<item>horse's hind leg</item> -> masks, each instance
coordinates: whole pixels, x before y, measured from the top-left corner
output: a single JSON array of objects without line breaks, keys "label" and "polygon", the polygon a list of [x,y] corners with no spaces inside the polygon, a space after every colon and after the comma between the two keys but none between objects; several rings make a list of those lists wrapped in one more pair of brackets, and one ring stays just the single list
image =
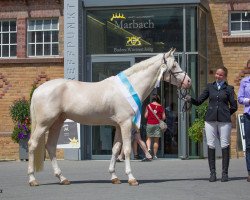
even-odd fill
[{"label": "horse's hind leg", "polygon": [[47,138],[46,148],[47,150],[52,163],[52,166],[54,171],[54,175],[60,180],[60,184],[65,185],[69,185],[70,183],[62,174],[62,172],[58,165],[58,163],[56,157],[56,147],[58,139],[60,134],[60,130],[62,125],[64,121],[63,117],[59,117],[50,128],[49,131],[48,140]]},{"label": "horse's hind leg", "polygon": [[114,140],[114,144],[112,149],[112,153],[109,169],[109,171],[111,175],[111,180],[113,184],[120,184],[121,182],[118,178],[115,172],[115,168],[116,160],[121,149],[122,143],[120,128],[121,127],[116,127],[115,137]]},{"label": "horse's hind leg", "polygon": [[[35,178],[34,173],[36,167],[36,171],[41,171],[43,167],[44,151],[44,143],[45,137],[46,127],[41,127],[38,125],[37,125],[34,131],[31,135],[31,137],[28,143],[29,143],[29,159],[28,170],[29,182],[30,186],[37,186],[39,185]],[[35,153],[36,155],[36,161],[35,158]]]}]

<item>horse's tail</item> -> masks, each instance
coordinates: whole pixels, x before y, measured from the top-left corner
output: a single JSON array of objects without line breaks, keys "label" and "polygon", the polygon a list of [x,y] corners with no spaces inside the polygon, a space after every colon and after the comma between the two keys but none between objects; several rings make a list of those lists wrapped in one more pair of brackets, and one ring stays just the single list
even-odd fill
[{"label": "horse's tail", "polygon": [[[42,171],[44,167],[45,148],[45,134],[43,134],[42,133],[41,138],[39,138],[37,146],[34,152],[34,168],[36,172]],[[32,135],[35,134],[37,133],[35,132],[37,123],[36,118],[34,107],[34,98],[32,98],[31,101],[30,111],[31,117],[31,139],[38,136]]]},{"label": "horse's tail", "polygon": [[38,143],[37,147],[34,153],[34,168],[36,172],[42,171],[44,167],[45,150],[45,134],[43,134],[40,139]]}]

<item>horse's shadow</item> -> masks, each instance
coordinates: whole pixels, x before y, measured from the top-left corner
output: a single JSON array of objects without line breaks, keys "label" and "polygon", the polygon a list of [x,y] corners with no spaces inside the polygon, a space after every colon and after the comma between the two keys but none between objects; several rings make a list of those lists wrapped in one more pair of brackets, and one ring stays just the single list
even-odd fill
[{"label": "horse's shadow", "polygon": [[[173,182],[184,181],[207,181],[210,179],[206,178],[187,178],[185,179],[158,179],[142,180],[138,180],[138,181],[141,186],[143,184],[154,183]],[[111,182],[111,180],[79,180],[75,181],[70,181],[71,183],[71,185],[78,184],[92,184],[105,183],[110,184]],[[244,180],[247,178],[245,177],[232,177],[228,179],[230,180],[228,181],[233,181]],[[59,183],[47,183],[45,184],[40,184],[43,185],[56,185]],[[121,183],[126,183],[129,181],[125,180],[121,180]],[[216,180],[219,181],[220,181],[220,179]]]}]

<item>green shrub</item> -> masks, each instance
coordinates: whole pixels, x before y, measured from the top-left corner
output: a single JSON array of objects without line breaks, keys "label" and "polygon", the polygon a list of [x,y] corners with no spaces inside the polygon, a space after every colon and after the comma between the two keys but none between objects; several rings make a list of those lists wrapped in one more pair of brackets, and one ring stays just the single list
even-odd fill
[{"label": "green shrub", "polygon": [[10,107],[10,115],[12,119],[15,124],[14,129],[11,135],[12,140],[15,142],[19,143],[20,139],[29,139],[31,131],[30,130],[30,102],[24,99],[18,99],[20,100],[15,100],[13,104]]},{"label": "green shrub", "polygon": [[[30,114],[30,101],[29,101],[23,98],[24,99],[19,99],[14,101],[12,105],[10,107],[10,115],[15,125],[13,131],[11,135],[12,140],[17,143],[22,139],[29,139],[31,133]],[[36,86],[33,86],[30,93],[30,100],[34,91],[36,88]]]},{"label": "green shrub", "polygon": [[18,99],[20,100],[15,100],[13,104],[10,107],[10,115],[13,121],[13,122],[18,123],[16,122],[21,122],[21,123],[25,122],[25,121],[28,116],[29,119],[30,113],[30,105],[29,101],[28,101],[24,99]]},{"label": "green shrub", "polygon": [[196,112],[197,116],[191,126],[189,127],[188,132],[188,136],[195,142],[201,142],[203,138],[203,132],[205,124],[205,117],[208,105],[206,101],[205,103],[204,103],[196,108]]}]

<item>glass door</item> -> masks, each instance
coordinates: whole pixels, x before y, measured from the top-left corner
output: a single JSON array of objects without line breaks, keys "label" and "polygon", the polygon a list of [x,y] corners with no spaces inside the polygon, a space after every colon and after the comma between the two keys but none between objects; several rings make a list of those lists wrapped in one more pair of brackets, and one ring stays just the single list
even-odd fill
[{"label": "glass door", "polygon": [[[194,144],[189,144],[189,140],[187,134],[187,130],[190,120],[190,113],[195,113],[195,111],[191,112],[183,112],[182,108],[184,102],[178,98],[179,94],[178,95],[177,87],[168,83],[162,81],[161,86],[158,90],[158,94],[161,94],[162,104],[165,108],[166,116],[166,121],[168,128],[162,136],[160,143],[159,150],[158,152],[160,157],[169,158],[175,158],[179,157],[184,159],[191,155],[197,154],[197,146],[193,145]],[[192,80],[192,85],[191,92],[197,87],[197,53],[184,53],[180,52],[175,54],[176,60],[184,71],[186,71]]]},{"label": "glass door", "polygon": [[[92,82],[97,82],[107,78],[111,76],[117,75],[120,72],[130,67],[134,64],[134,58],[128,57],[97,56],[93,56],[91,59],[91,74]],[[111,158],[113,142],[115,133],[115,128],[111,126],[93,126],[92,125],[91,130],[92,159],[109,159]]]},{"label": "glass door", "polygon": [[[179,114],[181,110],[180,101],[178,97],[178,95],[177,86],[176,86],[164,81],[162,81],[160,87],[161,85],[161,87],[157,89],[157,93],[160,94],[161,98],[161,103],[164,108],[165,108],[166,118],[165,122],[166,122],[168,127],[166,131],[163,133],[161,138],[160,139],[158,154],[159,157],[168,158],[177,158],[179,153],[180,143],[180,136],[182,131],[179,127],[179,124],[183,123],[183,121],[180,121]],[[175,53],[175,59],[183,69],[182,62],[182,54],[180,51],[179,53]]]},{"label": "glass door", "polygon": [[162,86],[161,91],[162,95],[162,104],[165,108],[166,118],[166,122],[168,127],[167,129],[163,135],[161,141],[161,152],[163,157],[170,158],[177,158],[178,156],[178,143],[179,145],[178,138],[178,100],[177,87],[166,82],[164,82],[160,85]]}]

